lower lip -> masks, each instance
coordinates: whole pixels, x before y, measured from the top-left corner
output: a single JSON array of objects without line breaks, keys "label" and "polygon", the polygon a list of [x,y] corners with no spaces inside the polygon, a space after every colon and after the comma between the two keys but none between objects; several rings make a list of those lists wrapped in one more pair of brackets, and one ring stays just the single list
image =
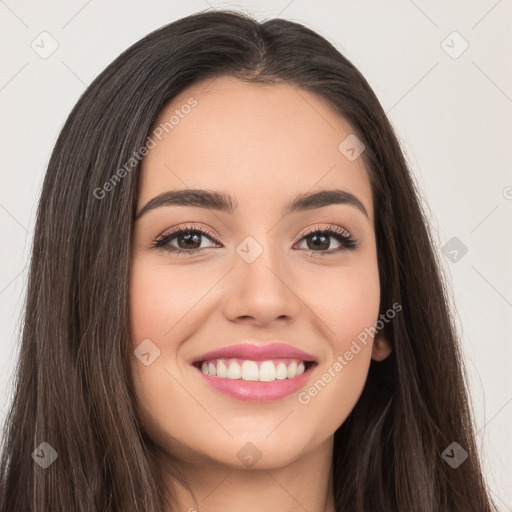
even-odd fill
[{"label": "lower lip", "polygon": [[201,370],[194,366],[193,368],[198,371],[207,384],[214,389],[239,400],[244,401],[266,402],[279,400],[301,389],[307,382],[316,364],[311,366],[303,373],[299,376],[291,379],[276,380],[271,382],[249,381],[245,381],[241,379],[234,379],[222,378],[204,374]]}]

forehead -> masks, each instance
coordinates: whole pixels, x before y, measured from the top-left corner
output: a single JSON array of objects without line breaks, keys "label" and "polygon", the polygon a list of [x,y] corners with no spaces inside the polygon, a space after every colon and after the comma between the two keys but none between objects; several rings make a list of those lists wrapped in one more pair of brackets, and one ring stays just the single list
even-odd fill
[{"label": "forehead", "polygon": [[332,110],[326,101],[314,94],[289,84],[266,84],[247,82],[227,77],[223,77],[198,83],[184,90],[162,109],[153,126],[150,136],[156,144],[142,161],[139,197],[139,205],[168,190],[199,188],[226,192],[237,198],[237,203],[250,210],[261,208],[262,204],[281,206],[297,194],[323,189],[338,188],[356,195],[364,205],[371,219],[373,215],[370,183],[362,158],[351,161],[340,150],[338,145],[354,132],[347,121]]}]

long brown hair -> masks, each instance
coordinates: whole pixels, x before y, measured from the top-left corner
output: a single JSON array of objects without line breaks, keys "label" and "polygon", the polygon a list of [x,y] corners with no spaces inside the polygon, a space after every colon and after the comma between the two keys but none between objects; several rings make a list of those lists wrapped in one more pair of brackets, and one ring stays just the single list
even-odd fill
[{"label": "long brown hair", "polygon": [[[398,303],[404,308],[387,327],[393,350],[390,358],[379,363],[372,361],[364,391],[349,417],[335,433],[333,459],[335,504],[338,511],[490,512],[493,508],[482,477],[454,322],[428,222],[420,206],[419,195],[394,132],[374,92],[359,71],[325,39],[298,23],[276,18],[260,23],[248,16],[227,11],[197,13],[160,28],[126,50],[97,77],[80,98],[62,129],[49,163],[38,208],[13,401],[6,420],[0,471],[0,511],[111,511],[160,512],[168,505],[154,455],[156,448],[139,425],[130,373],[131,350],[128,297],[131,240],[139,172],[138,160],[124,166],[145,143],[154,120],[166,103],[188,86],[201,79],[224,75],[257,82],[284,82],[319,95],[347,120],[366,148],[363,156],[372,186],[381,292],[381,313]],[[44,470],[30,454],[45,441],[59,454],[57,460]],[[468,453],[467,459],[455,470],[440,455],[454,441]]]}]

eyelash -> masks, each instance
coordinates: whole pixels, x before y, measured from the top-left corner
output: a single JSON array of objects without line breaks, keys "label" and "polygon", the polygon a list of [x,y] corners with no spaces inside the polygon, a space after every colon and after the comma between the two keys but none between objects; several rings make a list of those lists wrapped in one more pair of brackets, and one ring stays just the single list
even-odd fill
[{"label": "eyelash", "polygon": [[[185,234],[195,233],[210,239],[213,242],[218,243],[213,232],[205,227],[200,228],[195,225],[186,225],[177,228],[167,233],[164,233],[155,239],[151,247],[156,249],[161,248],[170,253],[177,254],[185,253],[187,255],[193,255],[205,249],[200,248],[187,250],[176,248],[168,245],[171,240]],[[358,248],[358,242],[345,229],[334,226],[309,228],[301,237],[298,242],[314,234],[323,234],[336,239],[343,246],[334,250],[326,251],[316,251],[310,250],[311,254],[319,254],[322,256],[334,254],[344,250],[353,250]]]}]

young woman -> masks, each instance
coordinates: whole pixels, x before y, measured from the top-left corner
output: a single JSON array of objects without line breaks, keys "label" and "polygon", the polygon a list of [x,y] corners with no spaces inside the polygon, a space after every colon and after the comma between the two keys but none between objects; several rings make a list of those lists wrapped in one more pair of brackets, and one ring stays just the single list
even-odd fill
[{"label": "young woman", "polygon": [[38,209],[15,394],[6,425],[1,466],[0,511],[243,511],[486,512],[494,510],[482,478],[457,340],[440,269],[413,181],[391,125],[370,86],[356,68],[322,37],[299,24],[277,18],[261,23],[234,12],[206,12],[184,18],[155,31],[124,52],[90,85],[69,116],[51,156]]}]

